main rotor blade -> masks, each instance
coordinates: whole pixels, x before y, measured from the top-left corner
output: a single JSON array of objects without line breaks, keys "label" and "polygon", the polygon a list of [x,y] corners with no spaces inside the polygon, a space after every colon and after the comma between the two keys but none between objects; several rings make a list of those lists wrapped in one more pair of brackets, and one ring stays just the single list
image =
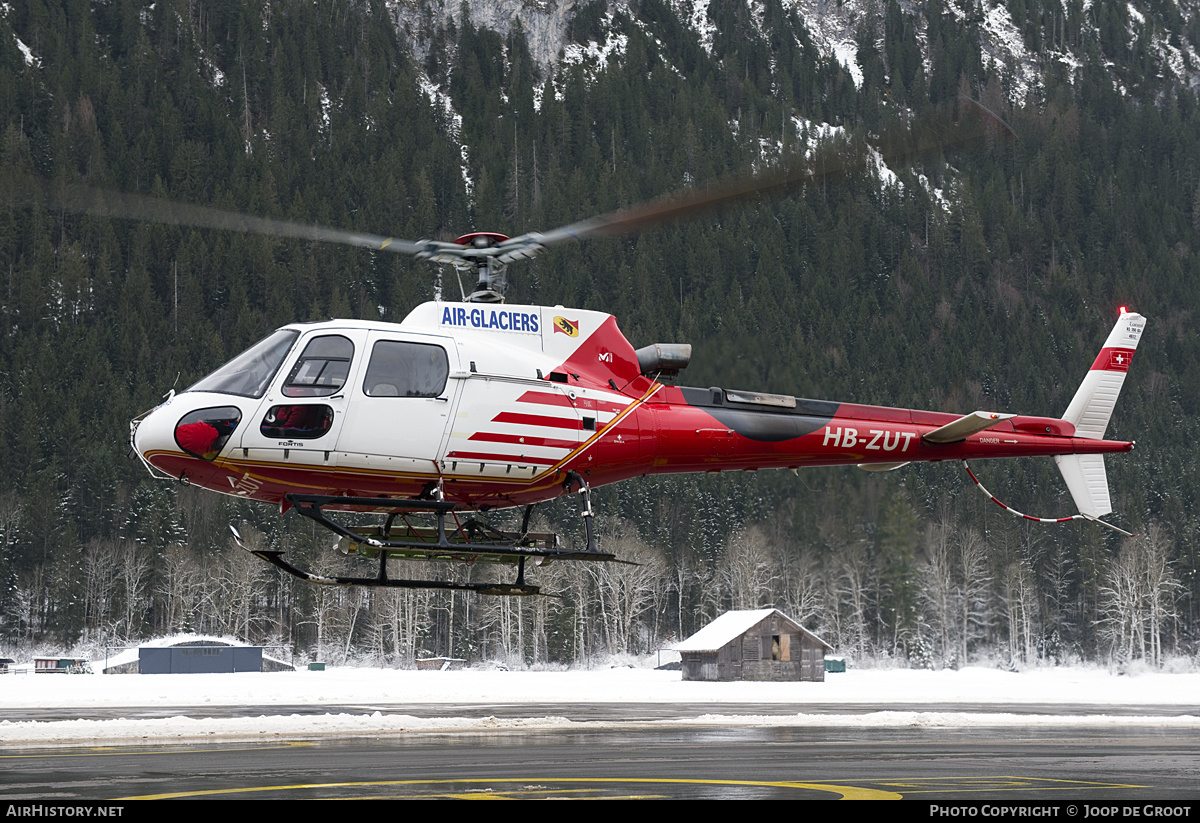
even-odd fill
[{"label": "main rotor blade", "polygon": [[953,152],[983,140],[993,133],[1007,138],[1015,133],[1004,121],[980,104],[964,97],[959,100],[970,114],[955,122],[952,111],[944,111],[924,124],[916,134],[909,126],[894,127],[877,139],[878,146],[868,151],[841,145],[819,149],[816,158],[796,159],[780,168],[759,174],[738,176],[710,186],[689,189],[644,203],[584,220],[543,233],[530,233],[498,244],[501,252],[512,259],[531,256],[540,248],[569,240],[581,240],[593,236],[630,234],[659,223],[675,220],[741,200],[748,200],[813,184],[821,185],[863,171],[872,161],[872,153],[886,167],[901,167],[933,152]]},{"label": "main rotor blade", "polygon": [[[736,201],[752,199],[813,184],[823,184],[857,173],[875,162],[890,167],[904,166],[929,153],[955,151],[996,134],[1004,138],[1015,136],[1011,128],[992,112],[964,95],[957,102],[971,113],[958,121],[948,107],[915,130],[904,124],[881,134],[876,146],[865,150],[841,144],[819,148],[815,157],[802,157],[766,173],[736,176],[712,185],[690,189],[544,232],[527,233],[484,248],[430,240],[413,241],[256,216],[131,194],[63,184],[47,187],[49,203],[68,212],[186,226],[333,243],[408,255],[463,267],[496,267],[497,274],[507,263],[533,257],[548,245],[595,236],[631,234],[662,222],[680,219]],[[31,178],[4,181],[0,189],[21,197],[45,186]]]},{"label": "main rotor blade", "polygon": [[226,230],[269,236],[335,243],[380,251],[414,255],[430,251],[429,244],[370,234],[333,229],[321,226],[254,216],[133,194],[88,188],[83,186],[68,185],[64,187],[51,186],[49,199],[52,204],[69,212],[190,227]]}]

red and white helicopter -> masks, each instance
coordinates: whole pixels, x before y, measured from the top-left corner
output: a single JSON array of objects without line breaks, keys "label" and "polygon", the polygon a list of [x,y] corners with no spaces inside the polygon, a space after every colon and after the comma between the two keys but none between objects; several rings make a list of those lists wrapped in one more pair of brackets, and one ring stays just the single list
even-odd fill
[{"label": "red and white helicopter", "polygon": [[[298,570],[274,550],[254,553],[294,575],[321,584],[468,589],[490,594],[538,594],[538,587],[525,582],[525,560],[615,560],[596,546],[589,489],[651,474],[848,465],[879,472],[922,461],[1053,456],[1080,512],[1068,518],[1098,521],[1111,510],[1103,455],[1131,451],[1134,443],[1103,438],[1146,320],[1125,308],[1062,418],[976,411],[963,415],[842,403],[723,388],[686,388],[661,382],[688,366],[691,346],[660,343],[635,350],[608,313],[560,307],[504,304],[504,267],[556,243],[625,231],[724,201],[814,179],[808,171],[665,199],[539,234],[470,233],[453,242],[400,240],[153,202],[120,194],[80,207],[90,211],[334,242],[403,253],[478,273],[480,285],[461,302],[425,302],[399,324],[345,320],[285,326],[186,390],[131,422],[131,445],[152,474],[299,512],[340,535],[343,551],[378,560],[376,577],[323,577]],[[517,566],[516,582],[475,584],[389,578],[388,558],[510,562]],[[580,492],[588,545],[578,550],[561,546],[556,536],[528,530],[533,504]],[[526,506],[521,527],[505,530],[484,522],[482,512]],[[332,512],[379,512],[383,525],[365,529],[333,519]]]}]

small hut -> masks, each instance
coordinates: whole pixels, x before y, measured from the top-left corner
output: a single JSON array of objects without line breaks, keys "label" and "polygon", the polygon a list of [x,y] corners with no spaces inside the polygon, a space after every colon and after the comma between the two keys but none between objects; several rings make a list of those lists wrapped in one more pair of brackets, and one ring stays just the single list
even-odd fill
[{"label": "small hut", "polygon": [[729,681],[734,680],[799,681],[824,681],[824,655],[833,649],[830,645],[776,609],[759,609],[727,612],[674,648],[681,653],[683,680]]},{"label": "small hut", "polygon": [[123,674],[127,673],[160,674],[171,673],[178,674],[294,671],[293,666],[265,655],[263,647],[248,646],[225,639],[193,635],[185,635],[151,641],[138,647],[121,651],[104,659],[102,671],[106,674]]}]

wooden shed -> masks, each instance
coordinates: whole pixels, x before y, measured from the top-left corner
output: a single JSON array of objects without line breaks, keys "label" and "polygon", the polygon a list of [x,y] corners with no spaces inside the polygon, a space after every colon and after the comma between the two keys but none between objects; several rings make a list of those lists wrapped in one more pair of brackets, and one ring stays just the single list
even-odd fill
[{"label": "wooden shed", "polygon": [[824,657],[833,647],[776,609],[729,611],[674,648],[681,653],[683,680],[729,681],[734,680],[798,681],[824,681]]}]

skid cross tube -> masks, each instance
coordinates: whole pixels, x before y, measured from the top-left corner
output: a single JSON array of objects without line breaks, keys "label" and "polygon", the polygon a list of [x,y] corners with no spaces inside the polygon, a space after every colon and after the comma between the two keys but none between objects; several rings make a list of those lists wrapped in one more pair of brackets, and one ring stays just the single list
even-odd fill
[{"label": "skid cross tube", "polygon": [[299,579],[318,585],[337,586],[359,586],[384,588],[431,589],[457,591],[470,591],[480,594],[502,596],[531,596],[541,594],[540,587],[524,583],[524,557],[519,560],[519,573],[517,581],[511,584],[496,582],[474,583],[458,583],[450,581],[397,579],[389,578],[386,573],[386,552],[381,552],[381,565],[378,577],[372,578],[318,575],[307,572],[291,564],[283,558],[283,552],[275,550],[255,550],[246,545],[239,531],[231,524],[230,529],[238,545],[260,559]]},{"label": "skid cross tube", "polygon": [[[586,507],[585,519],[589,550],[582,551],[560,548],[557,535],[529,533],[532,506],[525,508],[519,533],[510,533],[474,518],[467,518],[447,532],[445,517],[454,511],[454,504],[435,499],[406,499],[288,494],[286,499],[297,513],[312,520],[357,547],[366,547],[365,556],[378,552],[378,570],[375,578],[318,575],[302,570],[285,560],[281,551],[249,548],[234,525],[229,526],[238,545],[256,556],[295,577],[319,585],[471,591],[481,594],[516,596],[540,595],[540,587],[525,583],[526,558],[532,557],[539,563],[560,560],[617,561],[614,555],[596,550],[587,485],[581,484]],[[387,562],[393,555],[403,559],[472,562],[503,562],[517,565],[514,583],[458,583],[449,581],[394,579],[388,576]],[[333,519],[322,509],[326,506],[348,507],[387,516],[382,528],[372,527],[370,534],[359,532]],[[396,518],[409,513],[435,515],[436,528],[405,526],[404,539],[399,539],[392,533]]]},{"label": "skid cross tube", "polygon": [[[334,533],[350,541],[384,552],[390,549],[403,550],[434,550],[440,555],[458,556],[469,560],[481,555],[509,557],[515,561],[522,557],[532,557],[547,560],[615,560],[615,555],[594,550],[595,540],[592,530],[588,529],[589,550],[583,551],[557,548],[557,537],[551,546],[543,547],[527,532],[528,512],[520,534],[509,533],[470,517],[448,534],[445,522],[446,515],[454,510],[454,504],[441,501],[380,498],[343,497],[288,494],[287,498],[298,514],[312,519]],[[434,514],[437,522],[435,539],[395,539],[389,536],[393,516],[389,518],[383,533],[378,537],[360,533],[330,518],[322,509],[327,505],[353,506],[391,515],[406,512]]]},{"label": "skid cross tube", "polygon": [[[256,556],[293,576],[314,584],[336,586],[355,586],[414,589],[433,589],[459,591],[471,591],[481,594],[504,596],[528,596],[540,594],[540,588],[534,585],[524,584],[523,572],[513,584],[495,582],[471,584],[432,580],[414,580],[387,578],[385,567],[381,569],[379,578],[368,578],[315,575],[297,568],[283,559],[281,551],[250,551]],[[386,558],[386,553],[381,553],[381,558]],[[382,568],[386,561],[381,559]]]}]

